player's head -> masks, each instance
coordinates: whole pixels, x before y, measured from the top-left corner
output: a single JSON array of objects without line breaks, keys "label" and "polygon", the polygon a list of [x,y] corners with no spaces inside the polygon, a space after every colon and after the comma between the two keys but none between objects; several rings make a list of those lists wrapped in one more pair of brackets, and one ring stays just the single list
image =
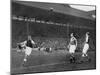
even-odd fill
[{"label": "player's head", "polygon": [[89,32],[86,32],[86,35],[89,35]]},{"label": "player's head", "polygon": [[28,35],[28,40],[31,40],[32,39],[30,35]]},{"label": "player's head", "polygon": [[73,33],[72,32],[70,36],[73,37]]}]

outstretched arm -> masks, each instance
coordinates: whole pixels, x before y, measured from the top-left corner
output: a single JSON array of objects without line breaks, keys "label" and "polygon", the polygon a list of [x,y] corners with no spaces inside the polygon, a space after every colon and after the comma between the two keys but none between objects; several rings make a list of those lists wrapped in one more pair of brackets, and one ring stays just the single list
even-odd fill
[{"label": "outstretched arm", "polygon": [[22,41],[24,42],[16,43],[19,44],[26,44],[26,41]]},{"label": "outstretched arm", "polygon": [[36,43],[32,40],[31,39],[32,44],[34,44]]}]

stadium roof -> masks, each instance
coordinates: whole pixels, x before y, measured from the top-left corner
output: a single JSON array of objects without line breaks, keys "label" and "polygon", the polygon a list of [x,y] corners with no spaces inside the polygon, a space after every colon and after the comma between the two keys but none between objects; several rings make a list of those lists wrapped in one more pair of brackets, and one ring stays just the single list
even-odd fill
[{"label": "stadium roof", "polygon": [[[48,22],[52,22],[57,23],[66,24],[66,26],[69,26],[70,24],[70,27],[84,28],[89,29],[95,29],[96,25],[96,10],[87,11],[79,10],[75,8],[72,8],[70,5],[66,4],[49,3],[38,2],[34,2],[18,1],[13,1],[12,4],[12,11],[11,9],[12,16],[22,17],[27,18],[35,18],[37,20]],[[93,7],[92,5],[91,7]]]},{"label": "stadium roof", "polygon": [[[28,6],[39,8],[45,10],[53,10],[53,12],[60,13],[67,15],[75,16],[78,17],[91,20],[95,21],[95,17],[92,16],[95,15],[96,15],[96,11],[95,10],[89,11],[85,11],[81,10],[71,7],[71,5],[65,4],[49,3],[39,2],[33,2],[29,1],[31,2],[27,1],[14,1],[14,2]],[[91,7],[95,8],[95,6],[89,6],[89,7],[93,8]],[[76,5],[77,6],[82,6],[84,5]],[[85,5],[83,6],[85,7]],[[86,5],[86,7],[87,7],[87,6]],[[74,6],[75,6],[75,5],[74,5]]]}]

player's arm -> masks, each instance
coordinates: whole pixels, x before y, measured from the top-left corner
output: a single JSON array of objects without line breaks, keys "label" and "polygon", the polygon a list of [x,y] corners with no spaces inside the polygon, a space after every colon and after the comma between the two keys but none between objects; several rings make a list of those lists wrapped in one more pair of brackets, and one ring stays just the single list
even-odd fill
[{"label": "player's arm", "polygon": [[19,44],[26,44],[27,42],[28,41],[24,41]]},{"label": "player's arm", "polygon": [[21,45],[25,45],[26,43],[26,41],[18,43],[17,42],[17,46],[20,50],[21,49]]},{"label": "player's arm", "polygon": [[31,39],[32,44],[34,44],[36,43],[32,40]]},{"label": "player's arm", "polygon": [[76,42],[76,48],[77,46],[77,40],[74,36],[74,38]]}]

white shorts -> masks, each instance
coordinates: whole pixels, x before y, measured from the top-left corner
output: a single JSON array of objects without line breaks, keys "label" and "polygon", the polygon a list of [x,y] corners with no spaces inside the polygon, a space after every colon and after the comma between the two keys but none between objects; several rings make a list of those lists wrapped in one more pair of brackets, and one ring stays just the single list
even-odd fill
[{"label": "white shorts", "polygon": [[83,49],[82,53],[86,54],[89,48],[89,44],[85,43]]},{"label": "white shorts", "polygon": [[76,47],[76,45],[70,45],[69,49],[69,53],[75,53]]},{"label": "white shorts", "polygon": [[25,50],[24,48],[25,54],[26,55],[30,56],[29,55],[31,54],[32,50],[32,48],[28,47],[27,46]]}]

